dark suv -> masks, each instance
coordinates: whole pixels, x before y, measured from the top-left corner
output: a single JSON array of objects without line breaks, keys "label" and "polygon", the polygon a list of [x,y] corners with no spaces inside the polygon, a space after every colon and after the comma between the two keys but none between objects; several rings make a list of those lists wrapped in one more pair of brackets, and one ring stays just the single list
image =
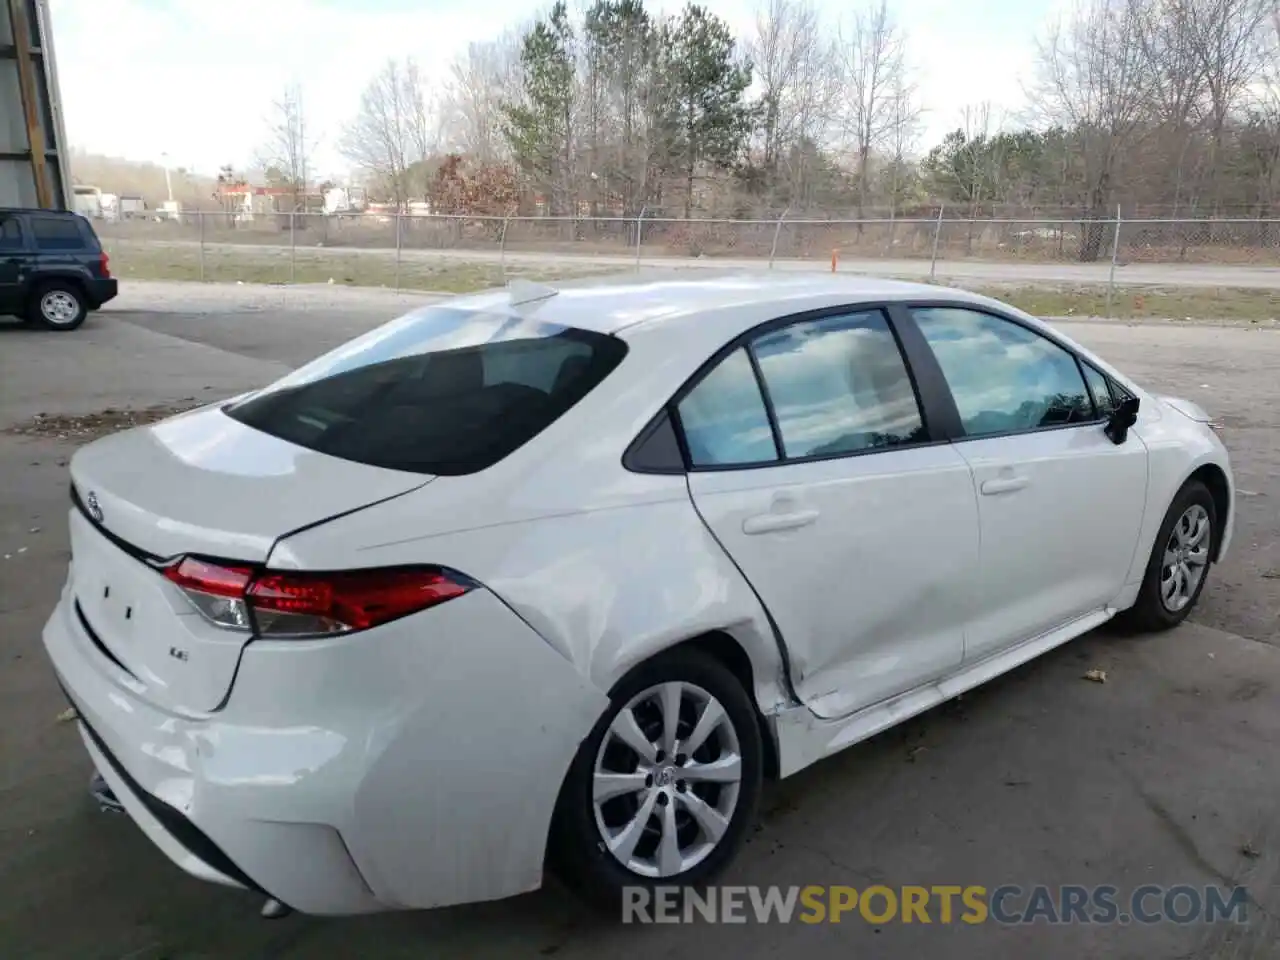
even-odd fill
[{"label": "dark suv", "polygon": [[83,323],[88,312],[99,308],[118,294],[117,280],[110,275],[107,257],[89,221],[78,214],[58,211],[0,208],[0,315],[11,314],[58,331],[74,330]]}]

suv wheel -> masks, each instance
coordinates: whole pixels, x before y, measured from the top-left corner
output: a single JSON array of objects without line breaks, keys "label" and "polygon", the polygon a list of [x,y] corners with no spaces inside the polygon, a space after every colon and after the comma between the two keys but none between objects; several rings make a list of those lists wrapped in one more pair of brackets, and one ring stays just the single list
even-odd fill
[{"label": "suv wheel", "polygon": [[78,328],[84,321],[88,312],[88,306],[83,292],[71,283],[55,281],[43,285],[36,290],[29,307],[29,320],[56,331],[69,331]]}]

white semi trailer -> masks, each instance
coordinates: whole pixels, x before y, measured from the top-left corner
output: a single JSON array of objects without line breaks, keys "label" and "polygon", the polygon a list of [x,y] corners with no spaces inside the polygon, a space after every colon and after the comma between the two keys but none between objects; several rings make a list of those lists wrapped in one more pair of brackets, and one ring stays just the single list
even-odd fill
[{"label": "white semi trailer", "polygon": [[74,207],[50,19],[46,0],[0,0],[0,207],[34,207],[64,210]]}]

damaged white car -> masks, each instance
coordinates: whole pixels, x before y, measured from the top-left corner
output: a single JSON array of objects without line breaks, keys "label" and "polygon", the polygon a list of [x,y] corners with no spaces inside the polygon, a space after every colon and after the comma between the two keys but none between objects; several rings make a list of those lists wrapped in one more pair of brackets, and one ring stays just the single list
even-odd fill
[{"label": "damaged white car", "polygon": [[1235,497],[1227,452],[1199,407],[1150,394],[1091,352],[1019,310],[963,291],[857,277],[768,275],[507,289],[423,307],[341,347],[263,390],[91,443],[72,459],[71,571],[43,639],[98,774],[143,832],[186,872],[268,897],[269,913],[350,914],[500,898],[538,887],[550,866],[591,897],[614,904],[628,884],[701,884],[730,862],[752,824],[763,780],[791,774],[1123,614],[1144,628],[1170,628],[1187,617],[1231,539]]}]

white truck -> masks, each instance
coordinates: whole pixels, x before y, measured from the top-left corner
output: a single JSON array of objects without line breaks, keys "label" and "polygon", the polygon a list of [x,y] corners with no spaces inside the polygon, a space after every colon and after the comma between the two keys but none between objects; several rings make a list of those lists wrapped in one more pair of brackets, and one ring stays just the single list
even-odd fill
[{"label": "white truck", "polygon": [[109,204],[109,195],[104,195],[99,187],[88,185],[73,185],[73,211],[89,219],[102,219],[108,214],[106,209]]}]

